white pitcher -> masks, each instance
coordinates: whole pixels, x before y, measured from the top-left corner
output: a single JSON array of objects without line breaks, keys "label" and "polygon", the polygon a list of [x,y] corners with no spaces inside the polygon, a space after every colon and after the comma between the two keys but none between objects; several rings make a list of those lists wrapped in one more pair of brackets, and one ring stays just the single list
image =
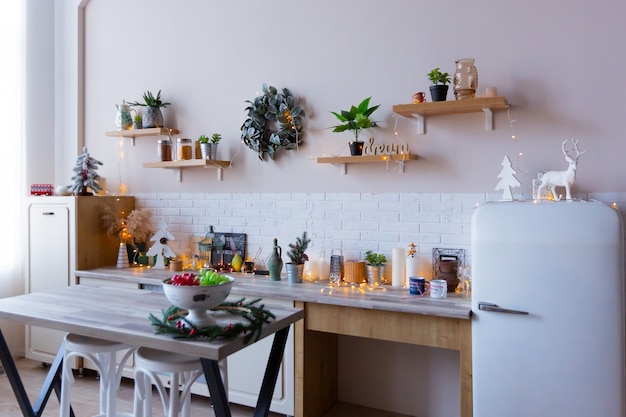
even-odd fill
[{"label": "white pitcher", "polygon": [[132,121],[131,110],[130,106],[124,102],[121,104],[116,104],[115,106],[117,110],[116,124],[119,130],[127,130],[131,129],[132,125]]}]

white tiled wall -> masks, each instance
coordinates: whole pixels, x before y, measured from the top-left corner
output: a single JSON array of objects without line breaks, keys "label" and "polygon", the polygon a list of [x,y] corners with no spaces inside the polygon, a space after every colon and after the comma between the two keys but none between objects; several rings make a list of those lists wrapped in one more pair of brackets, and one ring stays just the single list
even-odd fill
[{"label": "white tiled wall", "polygon": [[[471,216],[475,207],[487,201],[498,199],[499,195],[476,193],[211,193],[150,193],[135,195],[137,208],[152,208],[154,228],[163,216],[170,230],[177,240],[169,243],[177,254],[183,254],[188,249],[197,254],[197,242],[205,235],[207,226],[213,225],[217,232],[247,233],[247,254],[251,259],[261,250],[259,258],[263,263],[271,250],[274,237],[278,238],[279,244],[283,249],[283,258],[286,262],[287,245],[306,230],[312,240],[312,245],[306,253],[311,257],[330,256],[331,249],[341,249],[345,259],[362,259],[365,251],[369,249],[386,254],[390,260],[393,247],[407,247],[410,242],[416,243],[420,264],[420,274],[430,277],[432,269],[432,248],[465,249],[469,258]],[[626,193],[596,193],[574,197],[594,199],[626,208]]]}]

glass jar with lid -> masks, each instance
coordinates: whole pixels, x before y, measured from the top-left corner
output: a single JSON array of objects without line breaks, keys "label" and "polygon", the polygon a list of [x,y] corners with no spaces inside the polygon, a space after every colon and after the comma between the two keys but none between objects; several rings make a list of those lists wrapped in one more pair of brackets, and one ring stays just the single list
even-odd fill
[{"label": "glass jar with lid", "polygon": [[168,139],[162,139],[158,141],[158,146],[157,150],[158,156],[159,161],[173,161],[172,155],[173,147],[172,141]]},{"label": "glass jar with lid", "polygon": [[177,160],[188,160],[192,159],[192,140],[188,138],[178,138],[177,141],[176,156]]}]

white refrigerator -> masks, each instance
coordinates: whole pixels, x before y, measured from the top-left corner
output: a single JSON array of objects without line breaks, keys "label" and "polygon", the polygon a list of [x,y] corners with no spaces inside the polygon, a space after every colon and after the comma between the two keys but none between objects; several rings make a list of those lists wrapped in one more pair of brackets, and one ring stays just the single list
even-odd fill
[{"label": "white refrigerator", "polygon": [[625,353],[624,264],[623,226],[618,210],[599,202],[577,201],[528,201],[487,203],[477,208],[472,218],[471,244],[472,304],[473,416],[481,417],[626,417]]}]

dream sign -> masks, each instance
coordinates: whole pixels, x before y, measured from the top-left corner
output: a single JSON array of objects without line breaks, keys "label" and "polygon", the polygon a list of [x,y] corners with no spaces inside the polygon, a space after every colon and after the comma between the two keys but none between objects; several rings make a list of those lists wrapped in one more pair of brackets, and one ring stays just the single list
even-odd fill
[{"label": "dream sign", "polygon": [[381,155],[404,154],[409,154],[409,147],[407,143],[401,144],[384,144],[374,145],[374,138],[370,137],[366,145],[364,145],[363,152],[364,155]]}]

